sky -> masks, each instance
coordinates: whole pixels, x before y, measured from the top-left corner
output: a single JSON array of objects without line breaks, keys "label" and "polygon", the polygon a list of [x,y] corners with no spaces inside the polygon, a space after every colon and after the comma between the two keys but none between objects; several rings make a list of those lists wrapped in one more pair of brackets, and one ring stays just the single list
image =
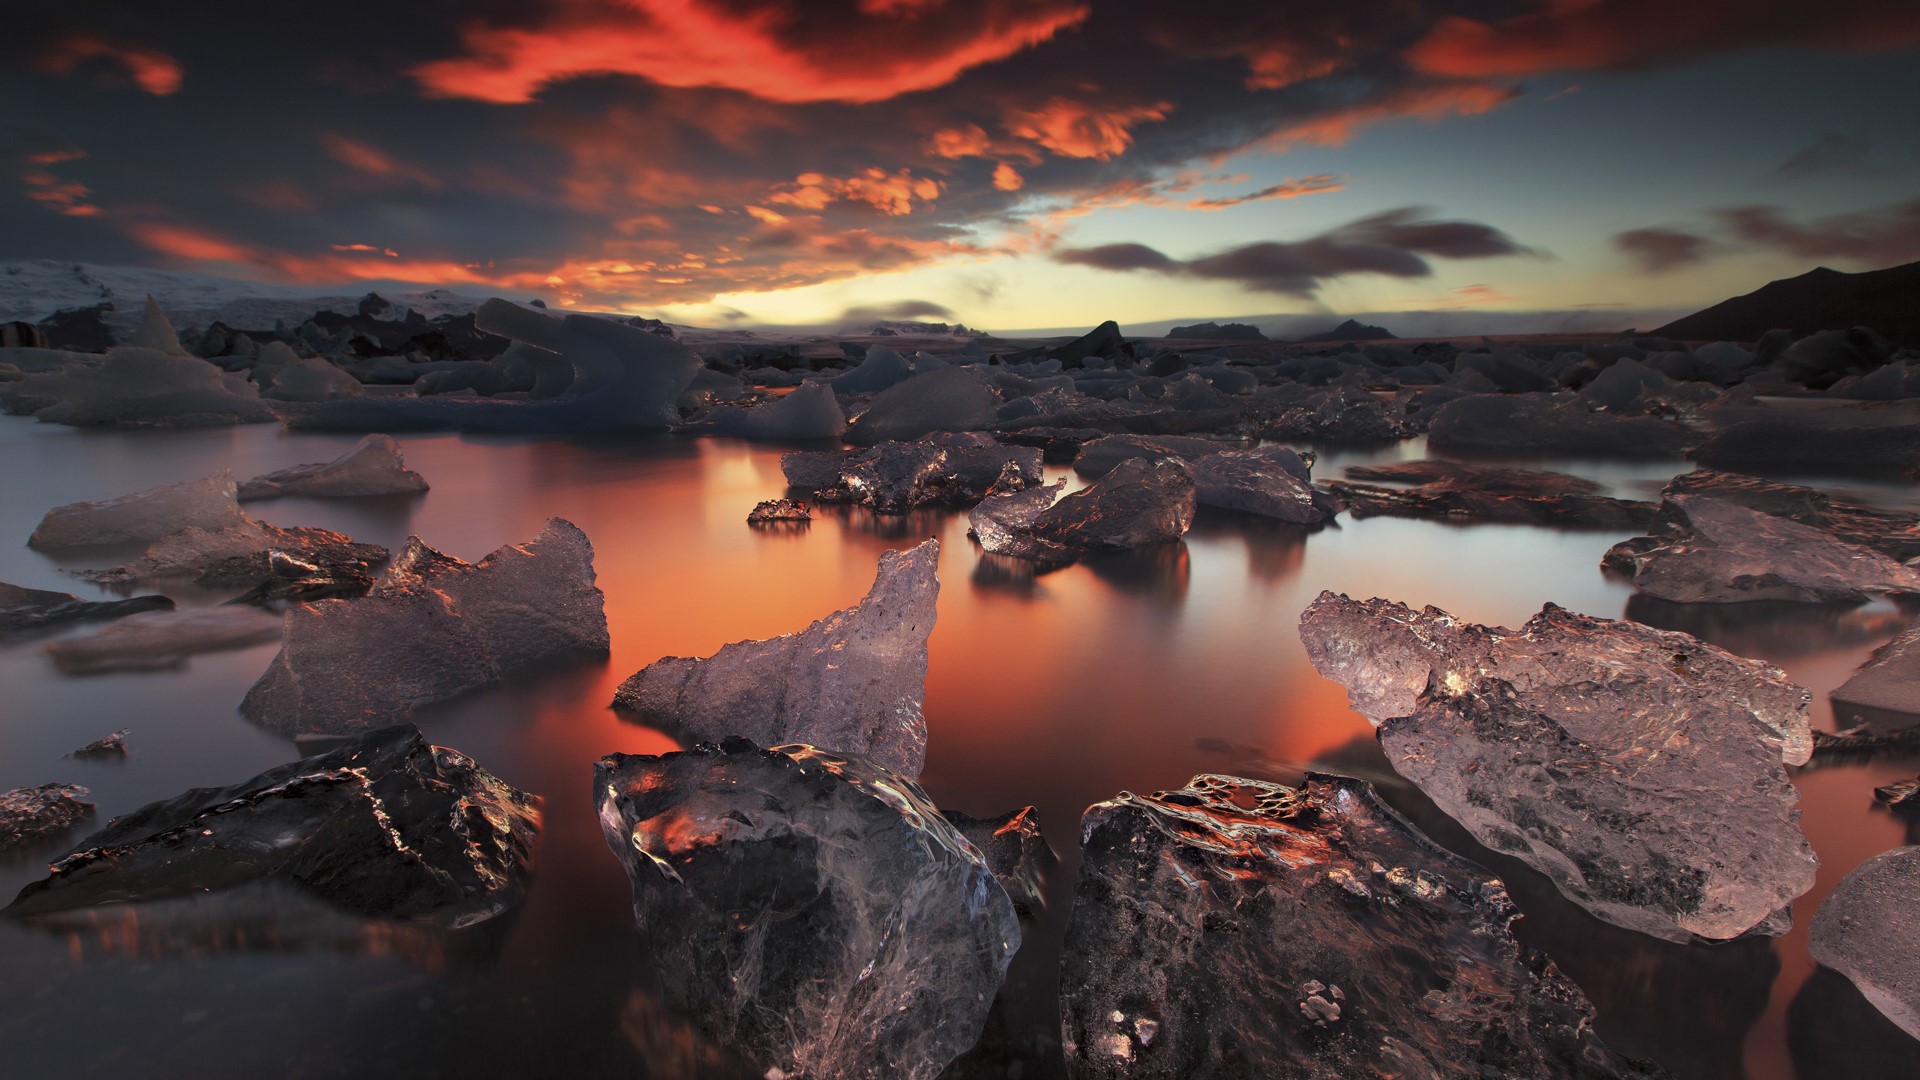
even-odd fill
[{"label": "sky", "polygon": [[146,266],[332,289],[409,282],[708,325],[829,324],[898,317],[1007,329],[1280,313],[1506,312],[1690,310],[1820,265],[1859,271],[1920,259],[1920,6],[1908,0],[1307,0],[1240,5],[1091,0],[497,0],[288,4],[203,0],[185,5],[14,0],[0,51],[0,257]]}]

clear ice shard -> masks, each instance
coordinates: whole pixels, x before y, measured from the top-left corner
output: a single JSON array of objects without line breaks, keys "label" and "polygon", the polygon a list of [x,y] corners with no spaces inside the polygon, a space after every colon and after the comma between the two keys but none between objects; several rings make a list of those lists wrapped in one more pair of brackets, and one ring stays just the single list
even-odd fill
[{"label": "clear ice shard", "polygon": [[135,614],[88,635],[55,641],[45,648],[58,669],[69,674],[95,674],[120,671],[162,670],[179,666],[194,654],[240,648],[275,641],[281,637],[282,619],[277,615],[252,607],[223,606]]},{"label": "clear ice shard", "polygon": [[5,913],[25,918],[104,904],[159,900],[233,888],[268,879],[289,882],[338,907],[362,915],[417,920],[454,928],[480,923],[519,903],[529,873],[540,820],[537,799],[498,780],[460,752],[428,744],[411,724],[369,732],[326,754],[282,765],[231,787],[193,789],[115,819],[51,865],[49,876],[26,886]]},{"label": "clear ice shard", "polygon": [[1811,922],[1808,945],[1815,960],[1850,979],[1872,1005],[1910,1035],[1920,1039],[1920,902],[1920,847],[1907,846],[1870,857],[1846,877],[1821,905]]},{"label": "clear ice shard", "polygon": [[1817,859],[1798,825],[1797,796],[1783,765],[1808,761],[1813,743],[1804,711],[1810,696],[1768,665],[1732,655],[1684,634],[1578,615],[1550,604],[1518,631],[1459,622],[1442,611],[1323,593],[1302,615],[1301,635],[1315,669],[1347,687],[1356,710],[1378,725],[1380,742],[1391,764],[1483,844],[1541,871],[1567,897],[1607,922],[1671,941],[1719,940],[1786,929],[1773,915],[1812,887]]},{"label": "clear ice shard", "polygon": [[1089,487],[1064,496],[1032,518],[1032,533],[1037,539],[1073,551],[1122,550],[1180,539],[1192,525],[1196,502],[1195,485],[1178,460],[1133,458],[1121,462]]},{"label": "clear ice shard", "polygon": [[989,554],[1010,556],[1045,564],[1073,562],[1074,554],[1062,546],[1037,538],[1033,527],[1035,520],[1061,497],[1065,484],[1063,479],[1049,484],[987,497],[970,511],[968,517],[971,534]]},{"label": "clear ice shard", "polygon": [[1771,601],[1836,604],[1865,602],[1877,594],[1920,594],[1920,572],[1873,550],[1842,541],[1829,532],[1727,500],[1684,494],[1671,496],[1662,504],[1660,520],[1649,535],[1624,541],[1608,550],[1601,564],[1631,574],[1634,587],[1656,598],[1682,603],[1729,603]]},{"label": "clear ice shard", "polygon": [[28,540],[30,547],[55,548],[143,543],[150,543],[189,528],[215,531],[245,524],[250,520],[237,502],[235,477],[229,469],[196,480],[169,484],[104,500],[68,504],[48,510]]},{"label": "clear ice shard", "polygon": [[958,811],[942,811],[947,822],[977,849],[986,865],[1005,889],[1017,912],[1023,919],[1034,919],[1046,906],[1046,878],[1060,859],[1046,841],[1038,823],[1035,807],[1028,806],[989,818],[976,818]]},{"label": "clear ice shard", "polygon": [[314,497],[354,497],[410,494],[428,490],[426,479],[406,467],[399,443],[389,435],[369,433],[344,453],[329,462],[297,465],[258,476],[238,486],[238,499],[261,500],[287,495]]},{"label": "clear ice shard", "polygon": [[572,523],[555,517],[528,543],[501,547],[475,564],[439,553],[413,538],[365,598],[328,600],[292,607],[286,613],[282,649],[242,702],[244,715],[264,727],[288,736],[353,734],[402,720],[418,707],[493,685],[513,675],[562,661],[607,656],[609,643],[602,592],[594,585],[593,550],[586,536]]},{"label": "clear ice shard", "polygon": [[977,851],[942,816],[915,783],[871,762],[798,744],[763,750],[742,738],[658,756],[609,755],[594,766],[595,797],[606,841],[631,878],[636,923],[673,1008],[774,1077],[930,1079],[975,1043],[1021,937],[1013,905]]},{"label": "clear ice shard", "polygon": [[1088,808],[1082,824],[1084,858],[1061,963],[1062,1034],[1069,1075],[1090,1078],[1285,1077],[1303,1080],[1404,1077],[1428,1080],[1653,1078],[1664,1071],[1614,1054],[1592,1032],[1593,1007],[1547,957],[1519,945],[1509,929],[1518,913],[1497,878],[1437,847],[1358,780],[1311,774],[1299,789],[1225,776],[1199,775],[1183,789],[1146,796],[1127,793]]},{"label": "clear ice shard", "polygon": [[636,718],[705,742],[738,735],[764,746],[803,741],[833,752],[867,758],[908,779],[917,778],[924,762],[927,734],[922,708],[927,667],[927,641],[936,617],[938,541],[930,539],[907,551],[883,553],[872,589],[858,604],[828,615],[800,631],[765,640],[733,642],[706,658],[666,657],[647,666],[623,682],[613,698],[614,707],[635,714]]}]

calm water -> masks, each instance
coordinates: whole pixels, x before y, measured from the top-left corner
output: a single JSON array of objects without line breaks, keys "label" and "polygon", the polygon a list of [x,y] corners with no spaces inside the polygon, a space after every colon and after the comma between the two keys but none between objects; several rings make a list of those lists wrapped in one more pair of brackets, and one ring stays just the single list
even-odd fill
[{"label": "calm water", "polygon": [[[778,447],[668,437],[604,441],[403,436],[407,459],[434,487],[415,499],[251,503],[254,514],[277,524],[323,525],[396,549],[409,533],[465,559],[532,536],[549,515],[571,518],[592,538],[612,636],[611,661],[472,696],[419,717],[431,740],[467,751],[507,781],[546,797],[541,860],[518,916],[480,933],[449,937],[298,934],[297,925],[251,931],[242,949],[163,913],[106,919],[92,932],[55,937],[0,921],[0,1074],[26,1076],[727,1075],[718,1055],[659,1007],[632,932],[628,885],[592,814],[589,764],[604,753],[671,750],[671,738],[618,719],[606,706],[619,680],[662,655],[703,655],[729,641],[788,632],[865,594],[880,551],[939,536],[941,590],[925,695],[931,742],[923,784],[940,806],[984,815],[1031,803],[1065,864],[1052,882],[1055,903],[1016,962],[999,1051],[970,1062],[970,1075],[1054,1075],[1049,995],[1076,862],[1080,810],[1119,791],[1170,788],[1205,770],[1291,780],[1309,763],[1370,778],[1437,838],[1501,872],[1527,915],[1520,934],[1548,951],[1599,1005],[1599,1030],[1617,1049],[1658,1059],[1683,1078],[1887,1077],[1920,1075],[1920,1050],[1829,973],[1815,978],[1803,930],[1816,904],[1859,860],[1908,840],[1901,821],[1872,807],[1871,788],[1915,771],[1913,760],[1817,767],[1796,777],[1822,870],[1787,937],[1708,948],[1672,946],[1593,922],[1516,864],[1484,854],[1392,775],[1341,688],[1312,672],[1297,637],[1297,615],[1322,588],[1438,605],[1473,621],[1517,625],[1547,601],[1610,618],[1625,613],[1632,591],[1598,572],[1600,553],[1624,535],[1370,519],[1312,533],[1205,510],[1181,548],[1101,561],[1033,579],[967,541],[964,515],[824,515],[800,532],[756,532],[743,523],[750,506],[783,490]],[[91,787],[102,821],[190,787],[228,785],[297,755],[290,744],[249,725],[235,707],[273,655],[274,645],[196,657],[182,671],[73,678],[56,673],[37,640],[0,646],[0,789],[63,780]],[[45,509],[232,468],[241,476],[337,455],[351,437],[283,433],[269,426],[190,433],[102,434],[0,418],[0,581],[93,594],[64,570],[117,559],[59,564],[23,545]],[[1889,606],[1846,613],[1724,613],[1689,630],[1781,666],[1816,693],[1815,725],[1832,726],[1825,695],[1909,619]],[[1644,498],[1683,466],[1554,462]],[[132,729],[125,763],[73,762],[65,753],[122,726]],[[0,898],[43,873],[44,848],[0,863]],[[1824,481],[1827,487],[1888,505],[1912,505],[1912,486]],[[1374,454],[1325,454],[1318,471],[1424,453],[1418,442]],[[184,606],[224,599],[170,588]]]}]

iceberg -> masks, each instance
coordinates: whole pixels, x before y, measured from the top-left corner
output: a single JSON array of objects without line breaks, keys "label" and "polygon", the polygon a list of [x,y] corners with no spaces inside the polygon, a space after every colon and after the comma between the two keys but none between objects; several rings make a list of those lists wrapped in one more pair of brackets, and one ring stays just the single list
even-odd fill
[{"label": "iceberg", "polygon": [[389,435],[371,434],[359,440],[351,449],[329,462],[293,466],[253,478],[238,486],[237,497],[242,500],[261,500],[287,495],[334,498],[411,494],[428,490],[428,484],[420,474],[406,468],[399,443]]}]

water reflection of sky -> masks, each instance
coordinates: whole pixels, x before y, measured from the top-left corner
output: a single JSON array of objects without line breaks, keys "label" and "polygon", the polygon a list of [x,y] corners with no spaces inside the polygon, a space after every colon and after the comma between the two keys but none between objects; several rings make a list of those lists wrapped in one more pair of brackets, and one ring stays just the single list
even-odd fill
[{"label": "water reflection of sky", "polygon": [[[363,501],[282,500],[252,506],[273,523],[324,525],[395,548],[411,533],[466,559],[532,536],[549,515],[571,518],[592,537],[612,635],[612,660],[439,706],[419,718],[432,739],[467,751],[510,782],[546,796],[546,835],[530,897],[509,931],[463,963],[429,965],[335,949],[134,959],[100,941],[75,965],[65,942],[0,924],[0,1038],[18,1065],[89,1076],[141,1063],[148,1074],[187,1070],[197,1053],[271,1074],[334,1075],[416,1061],[437,1070],[636,1073],[638,1046],[697,1064],[707,1052],[648,1003],[622,873],[602,842],[588,791],[589,764],[603,753],[669,750],[670,738],[619,720],[605,706],[620,679],[662,655],[706,655],[725,642],[793,630],[865,594],[879,552],[937,535],[943,546],[926,704],[931,739],[924,785],[940,806],[984,815],[1031,803],[1067,865],[1054,887],[1062,906],[1070,894],[1080,810],[1121,790],[1167,788],[1207,770],[1292,780],[1309,764],[1391,781],[1367,726],[1307,663],[1296,632],[1299,612],[1323,589],[1437,605],[1471,621],[1518,625],[1547,601],[1611,618],[1629,611],[1631,588],[1599,573],[1600,554],[1623,534],[1348,517],[1317,533],[1204,510],[1183,546],[1103,559],[1044,575],[981,554],[966,537],[964,515],[925,513],[897,519],[829,509],[805,529],[751,530],[743,521],[753,503],[780,493],[779,448],[660,437],[579,441],[417,436],[403,438],[409,463],[434,484],[423,498]],[[1553,951],[1602,1007],[1601,1031],[1620,1048],[1661,1058],[1681,1076],[1791,1078],[1787,1007],[1811,973],[1803,929],[1816,903],[1860,860],[1906,839],[1900,822],[1870,808],[1872,786],[1913,772],[1914,763],[1881,761],[1803,771],[1804,824],[1824,862],[1816,890],[1799,904],[1798,929],[1778,941],[1684,950],[1598,925],[1503,863],[1529,920],[1522,935]],[[60,677],[31,643],[0,646],[0,788],[64,780],[92,787],[104,818],[198,785],[226,785],[294,755],[287,744],[246,724],[234,707],[273,654],[271,646],[197,657],[180,673]],[[0,581],[87,593],[60,565],[19,545],[45,508],[234,468],[241,475],[334,456],[350,439],[256,428],[136,436],[79,432],[9,418],[0,433],[11,481],[0,514]],[[1825,695],[1908,618],[1888,605],[1845,612],[1673,612],[1637,605],[1633,613],[1779,664],[1816,693],[1815,724],[1831,724]],[[1041,1029],[1063,909],[1055,908],[1015,970]],[[1618,496],[1650,497],[1679,465],[1578,462],[1554,465],[1607,482]],[[120,765],[71,762],[68,750],[124,726],[134,754]],[[1449,844],[1469,843],[1403,785],[1388,784],[1390,796]],[[1325,453],[1315,471],[1423,455],[1418,442],[1375,453]],[[1911,506],[1910,486],[1847,482],[1850,497]],[[30,862],[0,863],[0,895],[38,875]]]}]

